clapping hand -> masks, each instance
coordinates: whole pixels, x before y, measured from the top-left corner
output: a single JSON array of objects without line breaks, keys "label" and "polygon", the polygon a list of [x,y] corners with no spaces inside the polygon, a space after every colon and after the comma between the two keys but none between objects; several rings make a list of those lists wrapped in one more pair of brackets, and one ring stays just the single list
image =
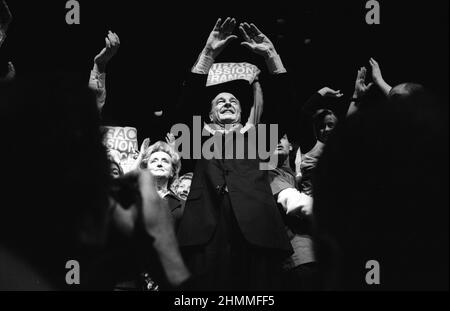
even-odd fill
[{"label": "clapping hand", "polygon": [[109,31],[107,36],[105,39],[105,46],[98,55],[94,58],[94,62],[100,72],[104,72],[108,63],[117,52],[120,46],[120,40],[117,34],[113,33],[114,32]]},{"label": "clapping hand", "polygon": [[355,84],[355,88],[354,95],[356,98],[360,98],[364,96],[367,92],[373,86],[373,82],[366,84],[366,80],[367,70],[365,67],[362,67],[358,72]]},{"label": "clapping hand", "polygon": [[174,135],[173,134],[169,132],[170,133],[167,133],[166,137],[166,141],[169,146],[173,149],[175,150],[175,140],[176,140]]}]

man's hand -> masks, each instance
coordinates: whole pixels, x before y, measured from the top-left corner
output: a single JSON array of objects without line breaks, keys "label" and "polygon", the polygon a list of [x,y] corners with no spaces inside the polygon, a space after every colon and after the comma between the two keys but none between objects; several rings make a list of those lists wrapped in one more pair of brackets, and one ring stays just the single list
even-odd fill
[{"label": "man's hand", "polygon": [[117,52],[120,46],[120,40],[117,34],[113,33],[114,32],[109,31],[107,36],[105,39],[105,48],[103,48],[101,52],[94,58],[94,63],[97,68],[97,70],[101,73],[105,72],[108,63]]},{"label": "man's hand", "polygon": [[139,170],[140,167],[145,153],[148,148],[149,148],[150,140],[149,138],[146,138],[141,145],[139,153],[138,154],[136,150],[135,149],[134,154],[137,154],[136,160],[131,168],[131,171],[138,170]]},{"label": "man's hand", "polygon": [[372,82],[368,84],[366,84],[366,80],[367,70],[364,66],[358,70],[356,81],[355,84],[355,89],[353,94],[353,98],[348,109],[347,113],[347,117],[351,116],[359,110],[359,101],[367,92],[372,87],[374,83]]},{"label": "man's hand", "polygon": [[342,94],[340,90],[334,90],[328,87],[325,87],[321,89],[317,92],[323,97],[341,98],[344,94]]},{"label": "man's hand", "polygon": [[150,143],[150,139],[148,138],[146,138],[141,145],[140,150],[140,154],[143,155],[149,147]]},{"label": "man's hand", "polygon": [[213,29],[208,38],[204,49],[204,53],[212,58],[216,58],[231,41],[237,38],[237,36],[232,34],[236,25],[236,19],[228,17],[223,23],[221,18],[218,19]]},{"label": "man's hand", "polygon": [[384,81],[383,77],[382,76],[381,70],[378,63],[372,58],[369,61],[370,64],[372,69],[372,78],[374,82],[374,83],[379,84],[379,83]]},{"label": "man's hand", "polygon": [[313,198],[303,193],[300,193],[297,189],[293,188],[288,188],[281,191],[278,195],[277,202],[281,204],[285,210],[286,214],[290,216],[294,216],[299,217],[312,215]]},{"label": "man's hand", "polygon": [[241,45],[246,47],[255,53],[264,57],[268,70],[270,74],[279,74],[286,73],[286,70],[283,65],[280,57],[277,53],[273,44],[268,37],[261,32],[254,24],[241,23],[239,28],[244,40]]},{"label": "man's hand", "polygon": [[378,63],[375,59],[371,58],[369,61],[372,71],[372,78],[374,82],[382,91],[387,97],[392,88],[388,83],[386,83],[382,76],[381,70]]},{"label": "man's hand", "polygon": [[373,85],[373,83],[366,84],[366,80],[367,70],[365,67],[362,67],[358,72],[356,80],[355,85],[354,97],[359,98],[363,97],[367,92]]},{"label": "man's hand", "polygon": [[273,54],[276,54],[275,48],[273,44],[268,37],[261,32],[254,24],[241,23],[239,27],[241,33],[245,41],[240,44],[246,47],[252,51],[266,58]]}]

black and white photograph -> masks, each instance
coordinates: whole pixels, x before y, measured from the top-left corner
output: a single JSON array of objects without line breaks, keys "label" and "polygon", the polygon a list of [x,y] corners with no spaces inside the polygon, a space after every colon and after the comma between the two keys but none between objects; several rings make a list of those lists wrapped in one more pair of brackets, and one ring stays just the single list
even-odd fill
[{"label": "black and white photograph", "polygon": [[449,1],[323,0],[252,2],[162,2],[87,0],[32,1],[0,0],[0,124],[2,136],[0,155],[3,166],[0,209],[0,291],[141,292],[149,301],[163,299],[169,310],[234,308],[238,310],[282,309],[284,294],[296,297],[313,292],[440,292],[449,290],[449,113]]}]

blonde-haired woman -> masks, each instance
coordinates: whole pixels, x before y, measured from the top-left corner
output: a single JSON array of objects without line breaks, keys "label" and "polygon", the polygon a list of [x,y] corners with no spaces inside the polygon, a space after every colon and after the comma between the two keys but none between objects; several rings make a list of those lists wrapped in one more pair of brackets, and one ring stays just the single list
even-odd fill
[{"label": "blonde-haired woman", "polygon": [[178,197],[171,189],[171,185],[177,180],[181,167],[181,160],[178,154],[170,144],[162,141],[159,141],[150,146],[149,145],[150,141],[147,137],[142,144],[139,155],[136,161],[135,167],[138,169],[149,169],[156,183],[157,191],[160,196],[168,201],[170,210],[174,219],[175,230],[176,229],[183,214],[184,206]]}]

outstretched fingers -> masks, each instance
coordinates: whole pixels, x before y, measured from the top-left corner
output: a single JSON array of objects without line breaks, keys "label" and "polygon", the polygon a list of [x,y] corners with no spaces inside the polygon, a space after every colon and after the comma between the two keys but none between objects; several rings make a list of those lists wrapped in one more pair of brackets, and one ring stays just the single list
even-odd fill
[{"label": "outstretched fingers", "polygon": [[242,43],[252,42],[251,41],[250,37],[249,35],[244,28],[243,24],[241,23],[239,27],[239,29],[245,42]]},{"label": "outstretched fingers", "polygon": [[231,19],[230,17],[227,17],[221,26],[220,25],[219,31],[224,32],[226,32],[229,27],[230,27]]},{"label": "outstretched fingers", "polygon": [[214,25],[213,31],[219,31],[221,27],[221,24],[222,20],[223,19],[219,18],[218,19],[216,22],[215,27]]},{"label": "outstretched fingers", "polygon": [[250,27],[251,29],[253,34],[256,36],[260,35],[263,33],[252,23],[251,22]]}]

